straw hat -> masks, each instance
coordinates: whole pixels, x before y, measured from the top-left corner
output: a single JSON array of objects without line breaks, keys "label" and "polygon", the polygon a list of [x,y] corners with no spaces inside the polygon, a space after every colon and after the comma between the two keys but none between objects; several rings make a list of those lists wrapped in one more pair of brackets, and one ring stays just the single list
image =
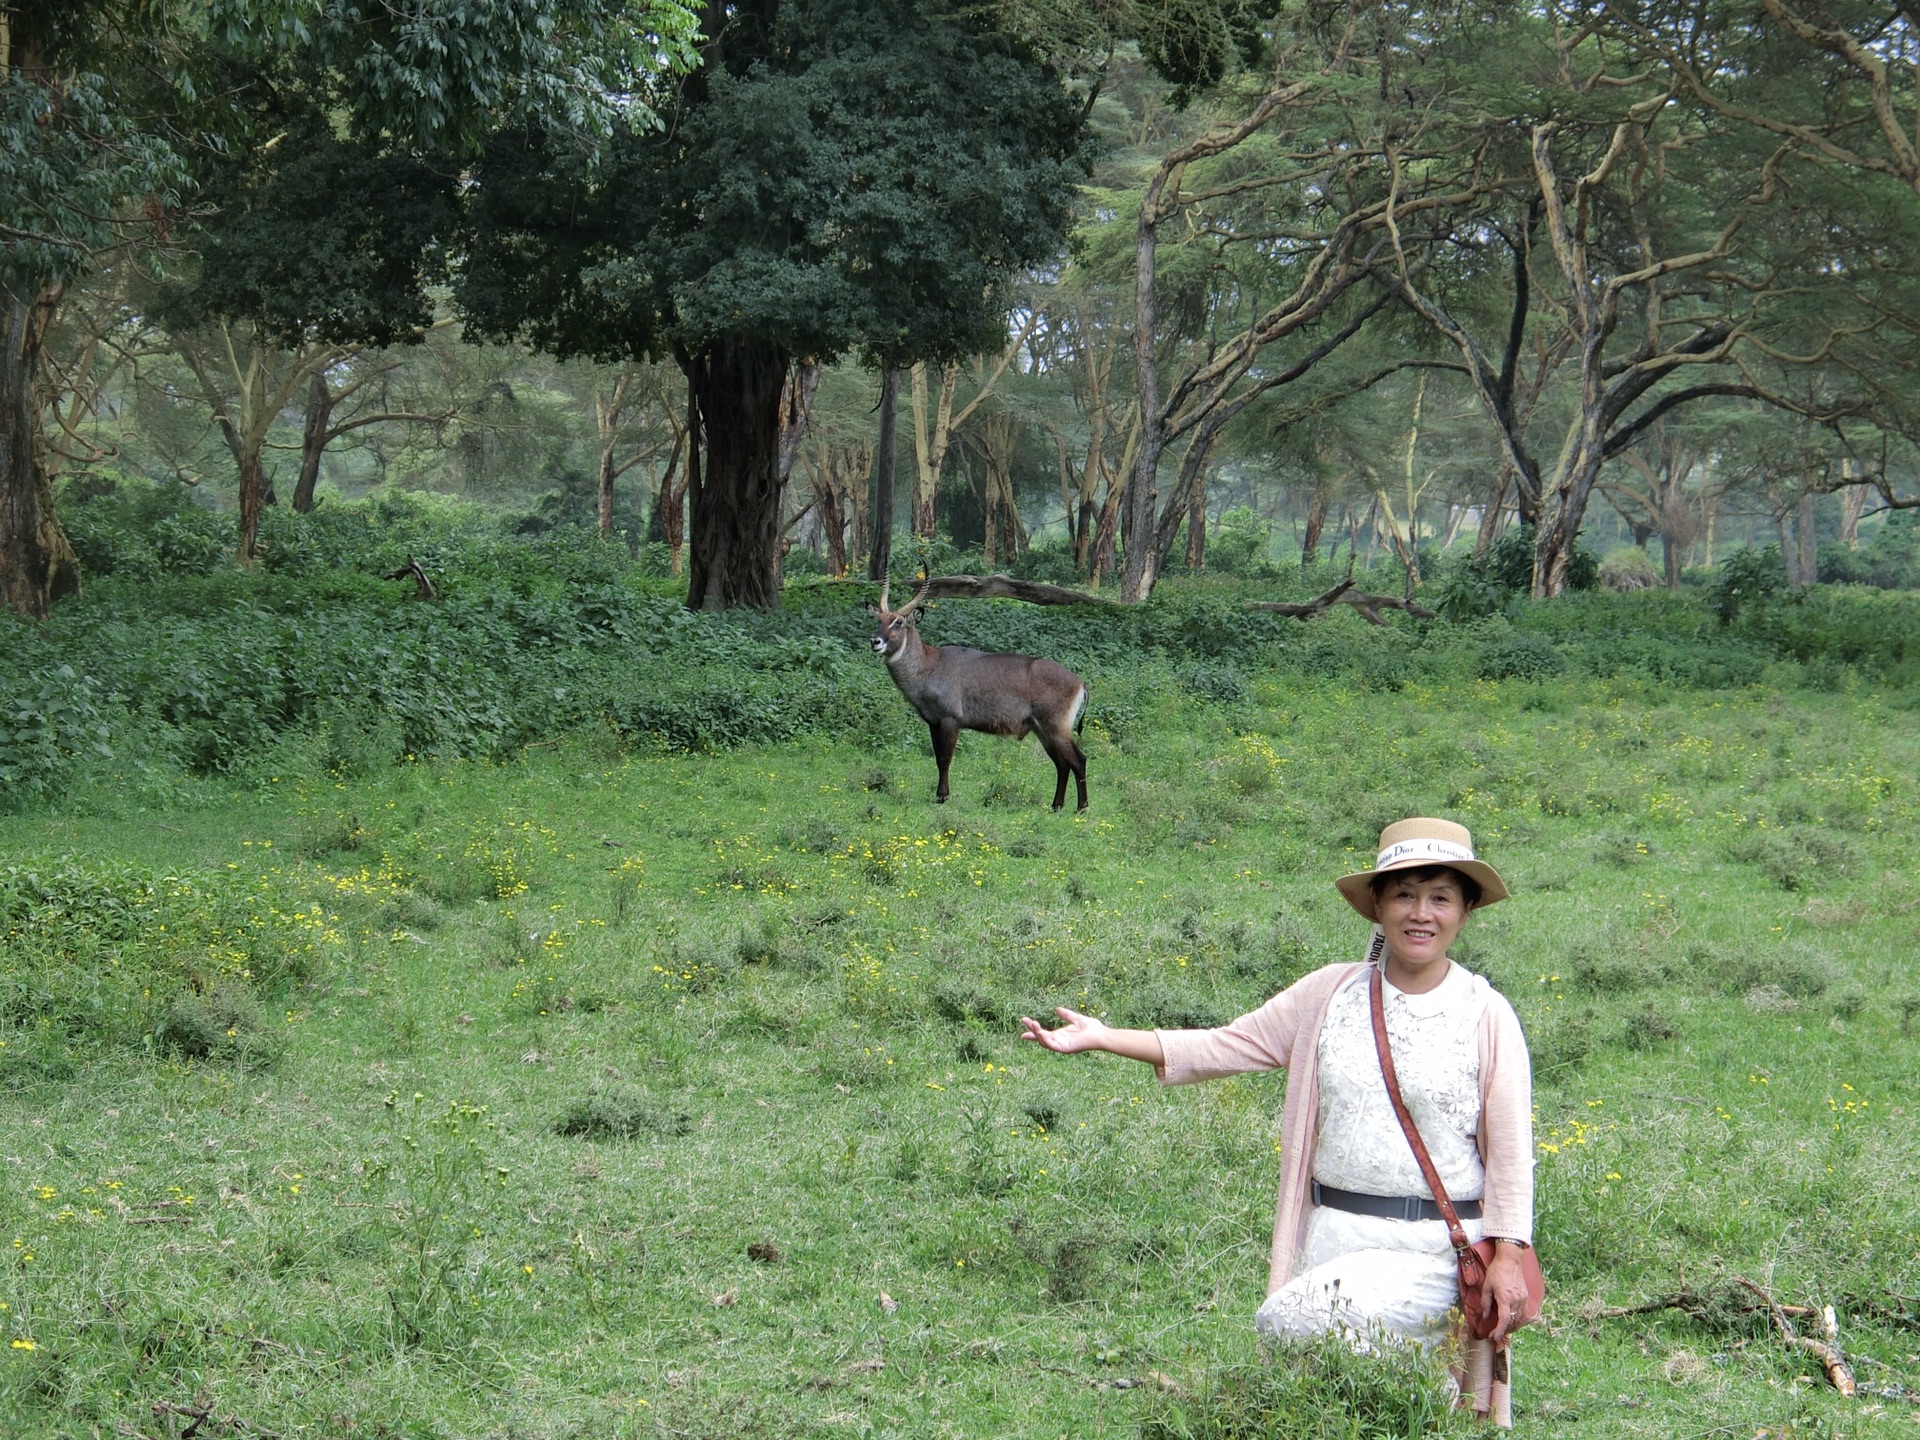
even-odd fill
[{"label": "straw hat", "polygon": [[1378,857],[1374,869],[1339,878],[1335,885],[1356,911],[1370,920],[1378,920],[1372,882],[1377,875],[1394,870],[1442,865],[1468,875],[1478,883],[1482,892],[1477,906],[1483,907],[1507,898],[1509,893],[1495,869],[1475,857],[1470,830],[1458,823],[1436,818],[1409,818],[1387,826],[1380,834]]}]

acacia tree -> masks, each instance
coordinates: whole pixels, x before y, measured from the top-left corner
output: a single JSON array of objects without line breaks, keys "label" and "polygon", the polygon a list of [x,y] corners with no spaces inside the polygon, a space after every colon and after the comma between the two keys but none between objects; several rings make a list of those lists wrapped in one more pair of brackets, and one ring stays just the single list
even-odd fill
[{"label": "acacia tree", "polygon": [[690,472],[690,607],[779,604],[783,393],[794,365],[860,351],[882,368],[950,360],[998,347],[1014,274],[1053,253],[1065,229],[1083,119],[1053,71],[1022,45],[947,0],[765,0],[708,8],[700,65],[663,104],[663,129],[622,136],[588,154],[546,128],[519,127],[497,135],[477,171],[459,300],[478,328],[556,352],[611,360],[670,353],[688,378],[701,446]]},{"label": "acacia tree", "polygon": [[[1616,75],[1612,56],[1578,33],[1529,49],[1522,33],[1511,52],[1535,67],[1536,88],[1584,98],[1573,118],[1496,114],[1486,124],[1488,184],[1472,204],[1443,217],[1448,262],[1415,279],[1400,247],[1394,285],[1409,307],[1452,343],[1528,506],[1537,512],[1533,592],[1539,598],[1562,593],[1588,504],[1605,468],[1666,414],[1706,399],[1740,397],[1827,420],[1851,412],[1860,402],[1845,394],[1787,382],[1789,374],[1839,374],[1848,347],[1881,327],[1870,292],[1880,286],[1862,272],[1833,273],[1834,246],[1849,234],[1866,243],[1885,221],[1808,187],[1806,174],[1786,175],[1791,155],[1782,147],[1704,120],[1648,74]],[[1563,367],[1564,422],[1537,434],[1513,399],[1513,361],[1537,325],[1554,337],[1535,347]],[[1476,324],[1447,294],[1450,275],[1495,273],[1494,239],[1512,258],[1509,314],[1504,324]],[[1396,186],[1419,184],[1396,162]]]}]

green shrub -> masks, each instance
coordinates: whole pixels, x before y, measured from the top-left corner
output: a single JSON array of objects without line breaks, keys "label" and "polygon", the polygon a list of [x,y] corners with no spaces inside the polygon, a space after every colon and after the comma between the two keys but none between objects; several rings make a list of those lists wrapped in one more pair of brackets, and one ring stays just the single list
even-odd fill
[{"label": "green shrub", "polygon": [[0,704],[0,810],[10,801],[51,799],[65,789],[79,760],[89,755],[112,760],[111,731],[105,719],[99,689],[91,677],[76,672],[71,665],[61,664],[31,671],[10,685]]},{"label": "green shrub", "polygon": [[1206,564],[1208,569],[1232,575],[1252,575],[1265,566],[1270,546],[1269,525],[1265,518],[1251,508],[1242,507],[1227,511],[1213,525],[1207,535]]},{"label": "green shrub", "polygon": [[1357,1354],[1341,1336],[1328,1336],[1320,1340],[1279,1347],[1265,1365],[1224,1367],[1210,1372],[1188,1393],[1168,1391],[1148,1395],[1140,1421],[1140,1440],[1404,1440],[1471,1432],[1475,1422],[1453,1410],[1442,1359],[1410,1345],[1379,1344],[1368,1354]]},{"label": "green shrub", "polygon": [[156,1050],[190,1059],[230,1063],[252,1070],[264,1069],[279,1055],[279,1042],[257,1002],[246,990],[236,987],[223,987],[207,993],[188,991],[178,994],[163,1010],[152,1033]]},{"label": "green shrub", "polygon": [[1539,679],[1558,674],[1565,669],[1565,661],[1551,642],[1543,637],[1522,631],[1482,645],[1476,673],[1483,679]]},{"label": "green shrub", "polygon": [[[68,857],[37,864],[0,867],[0,1023],[46,1025],[73,1039],[112,1044],[138,1044],[175,1002],[171,997],[224,995],[231,1001],[286,985],[311,975],[332,935],[332,922],[317,903],[276,902],[259,883],[225,871],[164,874]],[[184,1009],[178,1023],[181,1035],[192,1027]]]},{"label": "green shrub", "polygon": [[1780,547],[1775,544],[1760,548],[1748,547],[1734,552],[1723,561],[1711,592],[1712,604],[1723,625],[1731,625],[1743,612],[1777,594],[1787,587]]},{"label": "green shrub", "polygon": [[1618,593],[1630,593],[1653,588],[1663,583],[1661,574],[1645,550],[1635,546],[1623,546],[1609,552],[1600,563],[1598,571],[1599,582],[1605,589]]},{"label": "green shrub", "polygon": [[691,1117],[680,1109],[662,1104],[642,1090],[621,1084],[594,1084],[582,1095],[569,1102],[553,1123],[553,1131],[560,1136],[590,1139],[631,1139],[645,1136],[678,1137],[692,1131]]}]

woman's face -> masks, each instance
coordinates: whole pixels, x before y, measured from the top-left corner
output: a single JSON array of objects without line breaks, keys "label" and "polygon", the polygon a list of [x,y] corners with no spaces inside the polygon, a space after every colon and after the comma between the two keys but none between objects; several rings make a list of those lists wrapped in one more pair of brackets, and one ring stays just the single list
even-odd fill
[{"label": "woman's face", "polygon": [[1470,913],[1461,884],[1451,871],[1442,871],[1425,878],[1389,878],[1377,895],[1376,912],[1389,948],[1403,964],[1417,968],[1446,958],[1447,953]]}]

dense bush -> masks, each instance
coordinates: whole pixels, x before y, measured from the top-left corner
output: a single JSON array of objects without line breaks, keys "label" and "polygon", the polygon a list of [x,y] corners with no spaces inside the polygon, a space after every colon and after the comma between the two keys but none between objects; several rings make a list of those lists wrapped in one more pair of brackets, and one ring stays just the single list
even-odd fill
[{"label": "dense bush", "polygon": [[1864,543],[1852,547],[1836,540],[1820,544],[1818,556],[1818,577],[1821,582],[1868,585],[1885,589],[1920,589],[1920,511],[1902,510],[1889,513]]},{"label": "dense bush", "polygon": [[[74,526],[100,564],[86,595],[41,625],[0,617],[0,806],[44,804],[106,766],[225,773],[259,764],[351,774],[410,756],[495,757],[563,731],[596,728],[635,744],[706,750],[825,732],[880,733],[903,724],[899,701],[867,649],[866,584],[813,578],[790,587],[783,613],[692,614],[656,564],[577,529],[515,539],[477,506],[402,492],[267,520],[264,565],[251,574],[205,558],[215,519],[178,490],[112,479],[72,487]],[[1437,590],[1450,624],[1396,616],[1374,628],[1341,609],[1308,624],[1243,606],[1282,590],[1271,571],[1252,584],[1216,575],[1170,580],[1143,606],[1036,607],[1015,602],[935,603],[922,625],[928,641],[1052,657],[1096,678],[1090,717],[1116,735],[1166,686],[1220,705],[1245,702],[1262,670],[1378,690],[1461,677],[1538,680],[1563,671],[1708,687],[1752,685],[1783,659],[1797,662],[1805,684],[1833,687],[1856,673],[1905,680],[1920,619],[1913,596],[1851,587],[1790,591],[1769,551],[1735,552],[1709,594],[1583,592],[1538,606],[1523,598],[1531,542],[1516,530],[1481,563],[1459,564]],[[382,579],[411,555],[433,576],[440,598],[420,601],[409,582]],[[1071,581],[1065,553],[1039,548],[1021,559],[1026,572]],[[1317,594],[1345,572],[1326,566],[1291,573],[1288,596]],[[940,547],[922,558],[932,569],[967,568],[967,559]]]},{"label": "dense bush", "polygon": [[111,1044],[138,1043],[145,1035],[183,1054],[257,1060],[271,1051],[257,1036],[251,995],[306,977],[331,933],[332,922],[319,905],[276,899],[261,882],[245,881],[223,871],[167,875],[70,857],[0,869],[0,1026],[52,1029],[66,1039]]}]

